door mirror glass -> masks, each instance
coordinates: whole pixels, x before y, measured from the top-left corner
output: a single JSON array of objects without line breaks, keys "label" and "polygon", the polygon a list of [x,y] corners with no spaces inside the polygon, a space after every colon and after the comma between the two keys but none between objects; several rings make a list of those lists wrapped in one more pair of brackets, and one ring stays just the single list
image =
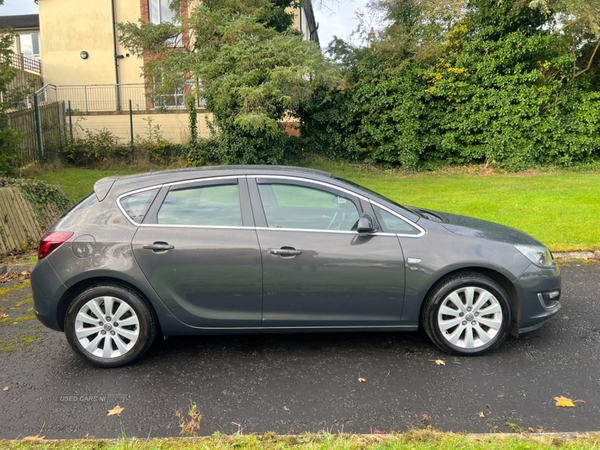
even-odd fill
[{"label": "door mirror glass", "polygon": [[371,215],[367,213],[363,213],[360,217],[358,222],[357,231],[360,233],[374,233],[378,231],[378,226],[375,220]]}]

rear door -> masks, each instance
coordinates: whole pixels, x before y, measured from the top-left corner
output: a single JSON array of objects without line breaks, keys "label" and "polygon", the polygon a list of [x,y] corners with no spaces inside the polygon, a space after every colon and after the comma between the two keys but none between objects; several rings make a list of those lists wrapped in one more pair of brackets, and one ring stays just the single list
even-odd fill
[{"label": "rear door", "polygon": [[381,233],[362,235],[356,232],[356,225],[363,208],[363,202],[351,193],[326,184],[290,177],[248,177],[263,262],[264,303],[263,327],[369,327],[394,326],[400,324],[404,297],[404,261],[399,242],[395,234]]},{"label": "rear door", "polygon": [[262,279],[260,253],[251,211],[246,179],[242,177],[223,177],[212,179],[172,184],[163,187],[146,215],[133,240],[133,251],[142,270],[151,285],[176,317],[186,324],[198,327],[260,327],[262,314]]}]

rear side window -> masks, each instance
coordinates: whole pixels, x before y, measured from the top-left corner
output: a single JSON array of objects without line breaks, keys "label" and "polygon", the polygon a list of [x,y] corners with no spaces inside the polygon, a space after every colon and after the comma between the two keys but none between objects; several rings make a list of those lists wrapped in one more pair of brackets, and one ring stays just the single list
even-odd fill
[{"label": "rear side window", "polygon": [[158,224],[205,226],[242,226],[242,219],[238,185],[220,185],[195,187],[173,190],[169,191],[158,212],[157,219]]},{"label": "rear side window", "polygon": [[422,232],[405,221],[394,215],[388,212],[383,209],[373,205],[374,209],[379,220],[383,225],[387,232],[399,233],[400,234],[417,235]]},{"label": "rear side window", "polygon": [[150,190],[137,193],[124,197],[120,201],[120,205],[128,216],[136,223],[141,223],[151,204],[159,190],[157,189]]}]

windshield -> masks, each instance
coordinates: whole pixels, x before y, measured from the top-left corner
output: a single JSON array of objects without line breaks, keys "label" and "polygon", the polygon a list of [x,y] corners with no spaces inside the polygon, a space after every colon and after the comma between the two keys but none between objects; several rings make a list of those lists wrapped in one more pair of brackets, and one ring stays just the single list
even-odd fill
[{"label": "windshield", "polygon": [[394,205],[412,213],[420,217],[425,217],[424,215],[416,210],[400,204],[382,195],[363,186],[349,180],[345,179],[341,177],[335,176],[335,179],[339,180],[365,191],[378,198]]}]

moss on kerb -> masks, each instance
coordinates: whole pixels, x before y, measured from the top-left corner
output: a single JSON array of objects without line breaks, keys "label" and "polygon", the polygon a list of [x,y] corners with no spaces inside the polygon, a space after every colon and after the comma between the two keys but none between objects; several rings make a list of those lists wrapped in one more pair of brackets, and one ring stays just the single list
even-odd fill
[{"label": "moss on kerb", "polygon": [[32,306],[33,298],[29,290],[30,286],[30,279],[16,279],[7,286],[0,288],[0,297],[2,297],[2,313],[8,317],[0,317],[0,354],[12,353],[18,351],[30,351],[36,348],[33,343],[39,344],[44,338],[40,336],[41,326],[37,321]]},{"label": "moss on kerb", "polygon": [[13,286],[0,288],[0,297],[4,297],[6,295],[10,293],[16,292],[20,290],[31,286],[30,279],[26,279]]}]

